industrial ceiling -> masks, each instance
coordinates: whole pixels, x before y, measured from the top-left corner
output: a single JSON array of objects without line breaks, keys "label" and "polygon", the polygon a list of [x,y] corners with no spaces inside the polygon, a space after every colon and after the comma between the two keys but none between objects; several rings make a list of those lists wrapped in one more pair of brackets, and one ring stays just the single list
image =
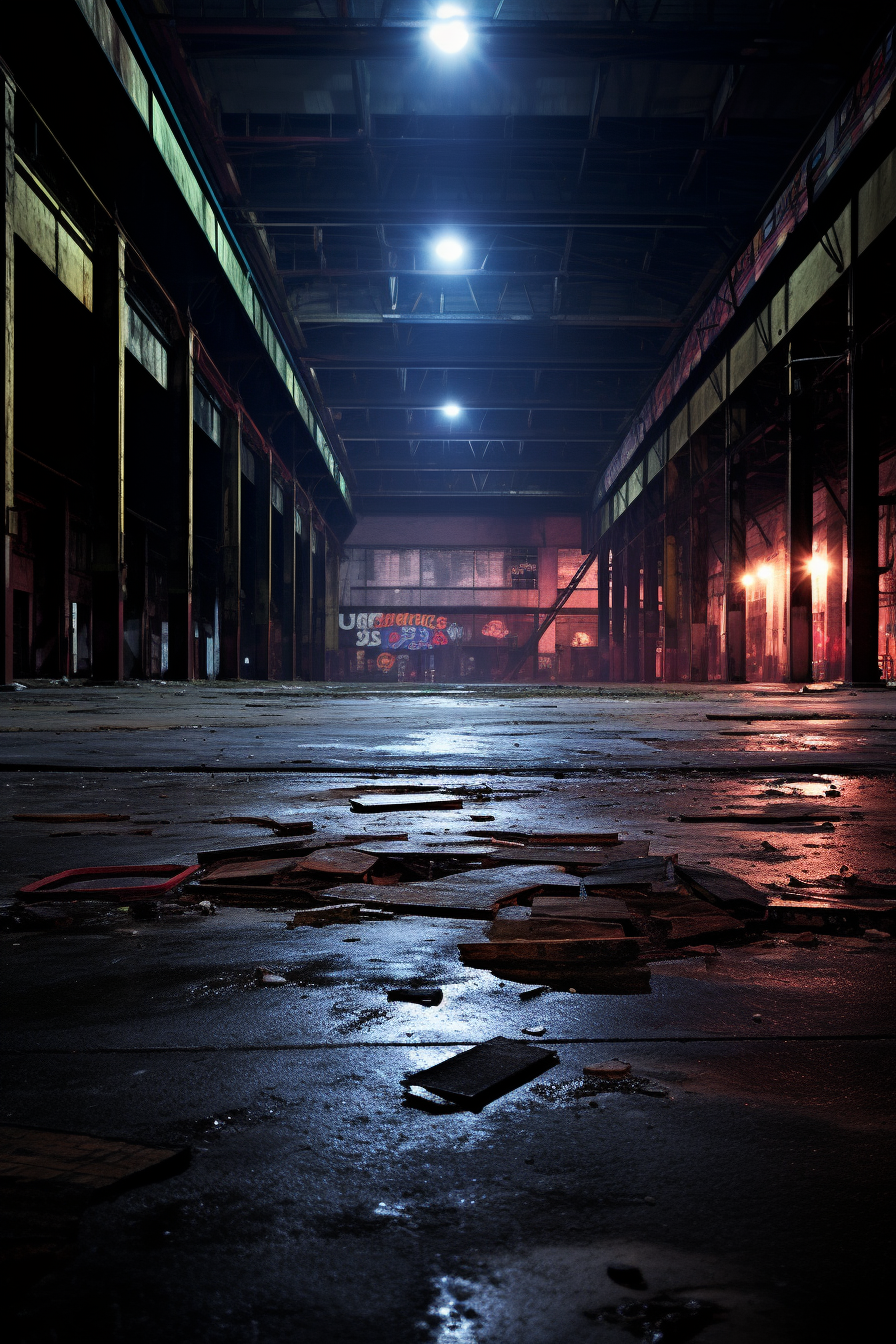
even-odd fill
[{"label": "industrial ceiling", "polygon": [[844,27],[842,5],[779,0],[457,0],[457,5],[406,0],[130,0],[124,5],[150,52],[235,229],[290,333],[297,356],[341,440],[357,511],[467,511],[510,507],[581,512],[634,413],[799,150],[854,74],[891,7],[869,2],[852,10]]}]

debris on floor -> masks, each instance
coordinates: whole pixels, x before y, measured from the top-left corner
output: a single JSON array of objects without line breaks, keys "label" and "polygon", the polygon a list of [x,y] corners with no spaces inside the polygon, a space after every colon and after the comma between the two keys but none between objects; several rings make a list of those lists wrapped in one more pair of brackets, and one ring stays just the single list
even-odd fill
[{"label": "debris on floor", "polygon": [[[43,900],[91,898],[112,901],[134,901],[144,898],[153,898],[177,888],[200,870],[198,863],[185,867],[181,864],[154,864],[150,865],[120,865],[66,869],[24,885],[19,889],[18,896],[40,895]],[[147,882],[147,878],[157,879]]]},{"label": "debris on floor", "polygon": [[350,799],[350,805],[353,812],[384,812],[454,809],[463,808],[463,798],[458,796],[434,793],[420,794],[370,794]]},{"label": "debris on floor", "polygon": [[613,1059],[609,1062],[588,1064],[583,1067],[584,1075],[608,1079],[619,1079],[631,1074],[631,1064]]},{"label": "debris on floor", "polygon": [[389,990],[386,998],[391,1002],[406,1002],[428,1007],[440,1005],[443,1000],[443,990],[439,987],[417,988],[402,987]]},{"label": "debris on floor", "polygon": [[234,824],[251,825],[269,829],[274,833],[281,836],[304,835],[314,833],[314,824],[310,821],[279,821],[267,817],[245,816],[230,816],[211,819],[212,824]]},{"label": "debris on floor", "polygon": [[305,926],[321,927],[338,923],[361,923],[361,907],[356,904],[341,904],[308,908],[296,911],[287,927],[294,928]]},{"label": "debris on floor", "polygon": [[420,1087],[462,1107],[477,1108],[534,1078],[559,1062],[556,1052],[535,1047],[503,1037],[496,1038],[464,1051],[436,1065],[409,1075],[404,1080],[405,1088]]},{"label": "debris on floor", "polygon": [[96,822],[125,822],[131,819],[129,814],[91,813],[17,813],[12,815],[12,820],[54,824],[74,824]]},{"label": "debris on floor", "polygon": [[258,966],[255,970],[255,981],[257,985],[275,986],[284,985],[288,983],[285,977],[279,975],[262,966]]}]

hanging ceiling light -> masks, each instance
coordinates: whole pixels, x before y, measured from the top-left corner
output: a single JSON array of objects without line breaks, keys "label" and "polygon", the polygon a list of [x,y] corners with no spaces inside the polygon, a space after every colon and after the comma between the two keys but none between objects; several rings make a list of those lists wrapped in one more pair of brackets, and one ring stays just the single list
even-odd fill
[{"label": "hanging ceiling light", "polygon": [[454,418],[459,415],[461,409],[458,404],[451,402],[443,406],[442,413],[449,418]]},{"label": "hanging ceiling light", "polygon": [[441,4],[436,12],[438,21],[430,26],[429,35],[432,42],[445,54],[458,54],[469,42],[469,32],[462,20],[465,15],[465,10],[451,4]]},{"label": "hanging ceiling light", "polygon": [[437,241],[435,248],[436,255],[443,261],[450,263],[459,262],[465,251],[465,247],[462,241],[454,236],[447,235]]}]

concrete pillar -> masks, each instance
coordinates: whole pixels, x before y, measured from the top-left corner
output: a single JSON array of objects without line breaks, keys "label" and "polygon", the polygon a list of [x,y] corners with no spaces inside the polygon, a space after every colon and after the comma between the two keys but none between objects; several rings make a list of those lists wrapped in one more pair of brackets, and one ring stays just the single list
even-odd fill
[{"label": "concrete pillar", "polygon": [[92,491],[93,518],[92,613],[93,676],[98,679],[119,680],[123,679],[123,620],[127,578],[124,559],[125,383],[125,357],[127,326],[125,267],[125,240],[117,229],[104,228],[98,237],[94,263],[95,309],[97,336],[95,367],[95,424]]},{"label": "concrete pillar", "polygon": [[[848,354],[847,454],[848,499],[847,504],[847,544],[848,560],[846,614],[846,681],[857,684],[880,684],[881,675],[878,660],[879,583],[878,561],[879,491],[879,446],[871,403],[877,390],[863,380],[862,342],[864,331],[863,293],[862,282],[870,283],[858,266],[854,253],[848,276],[847,348]],[[853,249],[857,248],[858,228],[854,201],[852,228]]]},{"label": "concrete pillar", "polygon": [[271,671],[271,607],[270,603],[271,585],[271,550],[272,530],[271,523],[272,461],[269,454],[256,458],[255,469],[256,474],[255,487],[256,561],[254,581],[255,585],[255,674],[258,679],[268,679]]},{"label": "concrete pillar", "polygon": [[789,592],[789,646],[790,680],[806,681],[812,677],[812,585],[810,567],[813,537],[813,443],[814,413],[811,374],[802,371],[812,366],[789,364],[787,505]]},{"label": "concrete pillar", "polygon": [[169,399],[171,426],[169,442],[168,543],[169,663],[169,677],[190,681],[195,675],[195,649],[192,602],[193,574],[193,404],[194,366],[193,333],[189,331],[185,340],[176,346],[169,362]]},{"label": "concrete pillar", "polygon": [[241,485],[242,477],[240,459],[241,417],[238,413],[222,415],[222,460],[223,532],[221,584],[222,594],[220,676],[225,679],[240,679],[240,586],[241,564]]},{"label": "concrete pillar", "polygon": [[0,93],[3,99],[3,124],[4,144],[3,167],[3,227],[0,233],[0,259],[3,275],[3,314],[2,347],[0,357],[2,361],[3,415],[3,568],[1,633],[3,652],[2,682],[13,681],[13,603],[12,580],[12,540],[18,531],[14,489],[14,219],[15,203],[14,84],[0,72]]}]

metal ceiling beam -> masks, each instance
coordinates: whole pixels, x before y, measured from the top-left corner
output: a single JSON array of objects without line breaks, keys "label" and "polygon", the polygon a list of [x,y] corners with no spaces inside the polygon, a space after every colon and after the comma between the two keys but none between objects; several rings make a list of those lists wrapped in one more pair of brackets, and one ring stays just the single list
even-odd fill
[{"label": "metal ceiling beam", "polygon": [[464,410],[481,410],[490,412],[542,410],[557,413],[564,411],[583,411],[595,414],[610,414],[623,415],[632,411],[632,401],[621,404],[608,404],[592,400],[573,401],[562,396],[555,400],[543,397],[536,399],[521,393],[518,399],[511,401],[507,399],[491,400],[481,397],[465,395],[462,390],[443,389],[439,400],[434,395],[398,400],[393,397],[381,399],[376,396],[352,398],[335,392],[331,394],[324,388],[324,397],[332,410],[394,411],[441,410],[447,399],[461,400]]},{"label": "metal ceiling beam", "polygon": [[[562,56],[594,61],[623,60],[724,64],[735,61],[765,64],[780,61],[828,65],[838,69],[848,55],[849,43],[837,40],[837,30],[826,32],[822,24],[754,24],[748,30],[701,26],[550,21],[530,22],[484,22],[470,19],[470,55],[485,59]],[[428,43],[429,19],[392,21],[253,19],[178,18],[174,29],[192,56],[297,57],[339,57],[347,59],[426,59],[433,52]],[[170,14],[158,15],[157,22],[171,25]]]},{"label": "metal ceiling beam", "polygon": [[415,227],[539,227],[596,231],[640,229],[697,232],[738,226],[730,211],[702,212],[665,206],[654,199],[641,206],[606,209],[566,203],[547,207],[473,207],[447,202],[439,206],[418,204],[411,200],[389,204],[375,200],[353,200],[351,204],[328,201],[310,202],[305,198],[288,204],[256,195],[245,200],[243,205],[230,211],[237,221],[243,211],[251,211],[267,229],[292,229],[314,227],[396,226]]},{"label": "metal ceiling beam", "polygon": [[353,463],[353,467],[358,477],[377,472],[412,474],[428,474],[451,475],[460,471],[468,474],[470,470],[545,475],[579,475],[596,476],[600,469],[600,464],[595,464],[589,467],[558,467],[522,465],[514,464],[509,466],[490,462],[486,464],[480,464],[473,468],[453,465],[449,467],[417,466],[410,464],[399,465],[385,463],[365,465]]},{"label": "metal ceiling beam", "polygon": [[453,434],[409,431],[405,435],[387,434],[378,435],[349,432],[341,435],[346,447],[356,443],[398,444],[411,442],[456,443],[549,443],[561,447],[566,444],[595,443],[611,445],[616,442],[618,435],[561,433],[550,434],[530,431],[487,434],[481,430],[464,432],[460,431]]},{"label": "metal ceiling beam", "polygon": [[445,313],[423,314],[391,312],[375,313],[350,312],[326,314],[313,311],[312,305],[293,304],[290,311],[306,332],[320,326],[349,326],[394,324],[400,326],[423,326],[494,325],[507,326],[515,324],[598,328],[612,330],[624,328],[643,329],[674,330],[683,326],[679,318],[640,315],[538,313],[501,315],[488,313]]},{"label": "metal ceiling beam", "polygon": [[463,370],[482,372],[490,370],[507,371],[528,371],[541,369],[583,371],[593,375],[610,377],[632,373],[647,376],[656,370],[656,361],[649,358],[613,358],[597,355],[558,354],[550,350],[538,352],[527,351],[514,355],[486,352],[480,357],[467,351],[445,353],[406,348],[386,355],[366,352],[331,352],[307,350],[301,361],[304,365],[325,370],[388,370],[392,372],[398,367],[436,371]]}]

